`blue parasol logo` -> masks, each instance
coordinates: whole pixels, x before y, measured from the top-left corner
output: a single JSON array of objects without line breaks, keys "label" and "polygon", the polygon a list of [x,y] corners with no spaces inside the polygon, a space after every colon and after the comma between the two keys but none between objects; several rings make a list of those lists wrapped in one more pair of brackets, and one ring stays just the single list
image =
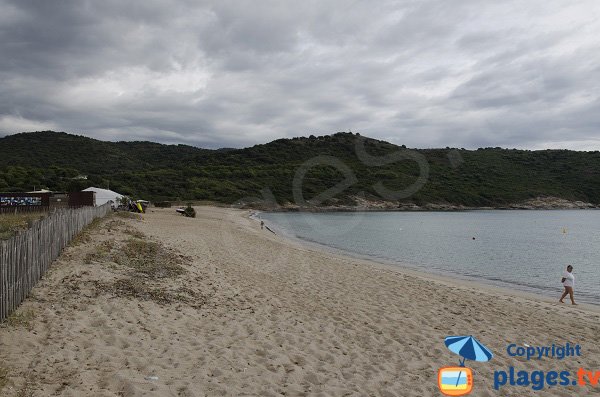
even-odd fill
[{"label": "blue parasol logo", "polygon": [[448,367],[440,368],[438,375],[438,386],[443,394],[451,396],[462,396],[470,393],[473,386],[473,374],[471,369],[464,366],[465,360],[469,360],[483,362],[487,362],[493,358],[493,353],[476,339],[472,336],[449,336],[445,338],[445,344],[449,350],[462,357],[458,367]]},{"label": "blue parasol logo", "polygon": [[449,336],[445,338],[445,344],[450,351],[463,357],[462,363],[459,361],[461,366],[463,366],[466,359],[474,361],[487,362],[493,358],[493,353],[476,339],[472,336]]}]

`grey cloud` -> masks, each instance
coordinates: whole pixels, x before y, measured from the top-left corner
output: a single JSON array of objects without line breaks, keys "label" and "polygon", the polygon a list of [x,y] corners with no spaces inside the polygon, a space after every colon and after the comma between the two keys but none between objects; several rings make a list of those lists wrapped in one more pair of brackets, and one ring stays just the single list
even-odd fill
[{"label": "grey cloud", "polygon": [[19,132],[32,126],[53,128],[111,140],[145,139],[210,147],[240,147],[284,137],[349,130],[413,147],[479,146],[600,148],[598,98],[600,75],[600,47],[596,39],[600,34],[600,5],[592,0],[569,4],[560,1],[498,2],[428,0],[424,1],[284,1],[163,1],[125,2],[0,0],[0,135]]}]

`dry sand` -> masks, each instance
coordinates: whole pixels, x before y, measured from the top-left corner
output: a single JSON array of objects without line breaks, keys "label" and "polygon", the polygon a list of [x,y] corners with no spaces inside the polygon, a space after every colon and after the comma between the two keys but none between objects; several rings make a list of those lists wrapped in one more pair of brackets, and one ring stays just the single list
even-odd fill
[{"label": "dry sand", "polygon": [[[446,335],[474,335],[496,353],[489,363],[467,362],[474,372],[474,396],[598,395],[600,387],[556,387],[534,392],[530,387],[506,386],[497,391],[492,388],[493,372],[513,366],[518,370],[577,370],[580,366],[600,371],[600,316],[596,311],[515,295],[505,295],[502,291],[449,280],[438,280],[360,260],[318,251],[260,229],[258,222],[249,218],[246,211],[201,206],[195,219],[181,217],[172,210],[156,210],[143,216],[143,220],[105,221],[90,233],[89,241],[69,247],[17,313],[34,313],[30,329],[14,325],[0,327],[0,366],[9,370],[8,385],[0,392],[1,396],[210,396],[223,395],[242,396],[311,395],[334,396],[418,396],[441,395],[436,384],[438,367],[458,364],[458,357],[445,348],[443,340]],[[130,269],[99,256],[90,256],[104,246],[116,246],[138,230],[184,255],[184,275],[158,280],[133,274]],[[581,344],[582,357],[528,361],[507,356],[506,347],[511,343],[543,346],[568,342]],[[117,280],[142,281],[146,287],[134,298],[113,287]]]}]

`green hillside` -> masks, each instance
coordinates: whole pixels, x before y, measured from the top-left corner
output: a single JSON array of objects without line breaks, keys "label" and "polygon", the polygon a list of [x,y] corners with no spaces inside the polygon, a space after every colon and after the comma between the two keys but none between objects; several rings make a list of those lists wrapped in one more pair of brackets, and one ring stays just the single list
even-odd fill
[{"label": "green hillside", "polygon": [[[417,150],[418,155],[424,156],[429,173],[422,188],[408,197],[399,197],[392,194],[414,183],[419,175],[419,166],[413,160],[382,161],[386,155],[415,153],[396,145],[347,133],[305,138],[282,139],[244,149],[228,150],[208,150],[182,145],[165,145],[148,142],[106,142],[69,134],[45,131],[12,135],[0,139],[0,191],[28,191],[41,186],[56,190],[74,190],[90,186],[107,187],[123,193],[152,200],[211,200],[228,203],[252,196],[260,196],[267,188],[279,204],[294,202],[293,180],[301,165],[320,155],[337,159],[334,166],[325,164],[322,156],[314,167],[307,167],[301,185],[304,198],[309,199],[322,193],[345,179],[340,167],[348,166],[346,174],[354,178],[351,183],[325,204],[333,202],[352,204],[354,195],[363,194],[368,198],[417,203],[444,203],[472,206],[495,206],[518,202],[539,196],[551,196],[600,204],[600,153],[559,150],[528,151],[491,148],[474,150],[438,149]],[[362,156],[357,156],[357,139],[364,143],[365,150]],[[87,175],[87,180],[76,179],[80,175]],[[382,195],[382,187],[392,193]]]}]

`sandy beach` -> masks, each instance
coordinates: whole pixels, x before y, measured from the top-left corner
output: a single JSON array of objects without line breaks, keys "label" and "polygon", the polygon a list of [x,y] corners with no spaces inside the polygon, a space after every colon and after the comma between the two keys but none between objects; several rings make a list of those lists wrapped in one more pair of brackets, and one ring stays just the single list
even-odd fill
[{"label": "sandy beach", "polygon": [[[496,354],[491,362],[466,362],[474,372],[474,396],[547,396],[598,395],[600,386],[546,386],[541,390],[508,384],[495,391],[493,382],[495,370],[555,371],[600,370],[600,314],[596,308],[570,305],[466,282],[435,277],[322,251],[262,230],[258,221],[249,218],[249,211],[211,207],[197,207],[197,218],[184,218],[171,209],[154,209],[138,220],[112,217],[93,227],[84,238],[67,249],[17,312],[25,321],[0,326],[0,366],[7,374],[2,396],[381,396],[438,396],[437,373],[440,367],[457,365],[459,357],[444,347],[446,335],[474,335]],[[134,237],[161,245],[160,257],[178,265],[171,273],[133,271],[122,258],[123,244]],[[539,346],[563,345],[568,342],[581,345],[581,357],[531,359],[507,356],[508,344]]]}]

